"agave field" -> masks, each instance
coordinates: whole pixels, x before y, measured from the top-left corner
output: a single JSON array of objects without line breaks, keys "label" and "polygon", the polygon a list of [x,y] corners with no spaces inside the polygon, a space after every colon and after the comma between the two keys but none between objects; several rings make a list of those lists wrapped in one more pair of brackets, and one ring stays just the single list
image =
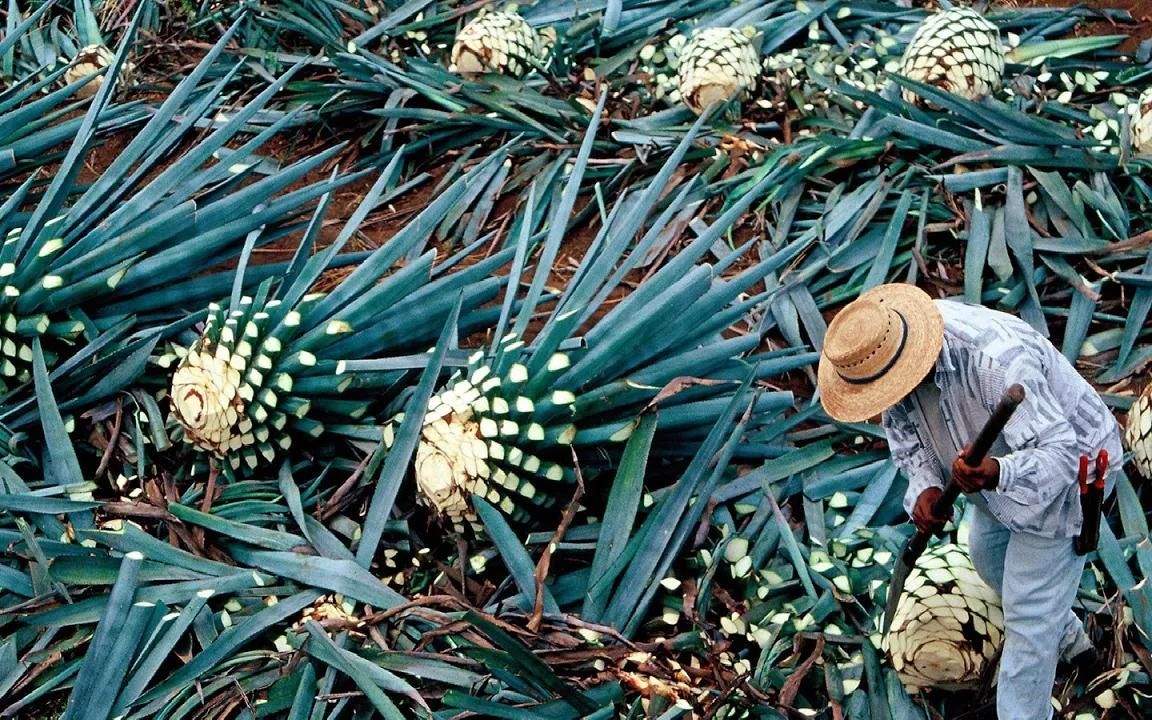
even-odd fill
[{"label": "agave field", "polygon": [[[1144,396],[1152,341],[1152,42],[1129,9],[881,0],[541,0],[515,6],[451,0],[2,0],[0,25],[0,718],[542,719],[806,718],[868,720],[988,717],[1001,611],[966,563],[963,519],[922,558],[891,637],[880,631],[889,574],[911,528],[902,506],[904,488],[876,422],[842,425],[823,414],[813,382],[827,320],[863,290],[892,281],[1013,313],[1042,330],[1097,388],[1125,426],[1127,478],[1107,502],[1099,547],[1089,555],[1076,606],[1099,642],[1108,670],[1093,678],[1061,671],[1053,696],[1059,718],[1143,718],[1152,715],[1152,492],[1152,392]],[[927,648],[964,666],[949,682],[926,674],[916,655]]]}]

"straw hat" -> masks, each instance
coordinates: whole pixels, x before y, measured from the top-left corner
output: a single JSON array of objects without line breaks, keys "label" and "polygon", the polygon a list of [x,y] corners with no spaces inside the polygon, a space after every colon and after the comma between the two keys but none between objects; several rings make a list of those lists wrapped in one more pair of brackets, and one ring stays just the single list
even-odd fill
[{"label": "straw hat", "polygon": [[885,284],[866,292],[839,312],[828,326],[818,369],[818,387],[823,408],[831,417],[844,422],[858,422],[874,417],[898,402],[916,387],[934,366],[943,343],[943,320],[932,299],[916,286],[905,284]]}]

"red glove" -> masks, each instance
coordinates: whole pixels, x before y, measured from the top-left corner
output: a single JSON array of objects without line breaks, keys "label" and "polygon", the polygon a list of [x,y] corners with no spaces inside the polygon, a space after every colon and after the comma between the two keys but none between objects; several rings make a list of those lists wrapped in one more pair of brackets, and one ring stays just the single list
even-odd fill
[{"label": "red glove", "polygon": [[971,446],[965,446],[952,465],[952,478],[964,493],[970,493],[994,489],[999,483],[999,465],[996,459],[988,456],[984,458],[980,464],[974,467],[968,465],[964,459],[969,451]]},{"label": "red glove", "polygon": [[929,487],[920,494],[913,509],[912,516],[913,522],[919,531],[938,535],[942,534],[945,525],[951,517],[951,512],[946,516],[938,516],[934,513],[933,506],[942,493],[942,489],[938,487]]}]

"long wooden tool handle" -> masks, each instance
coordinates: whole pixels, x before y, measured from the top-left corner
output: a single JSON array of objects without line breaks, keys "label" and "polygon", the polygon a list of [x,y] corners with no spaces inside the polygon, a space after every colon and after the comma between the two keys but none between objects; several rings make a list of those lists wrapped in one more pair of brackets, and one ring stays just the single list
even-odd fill
[{"label": "long wooden tool handle", "polygon": [[989,450],[1008,422],[1018,406],[1025,400],[1025,390],[1020,384],[1013,384],[1007,390],[990,417],[972,443],[965,461],[970,467],[978,466],[984,459]]},{"label": "long wooden tool handle", "polygon": [[[1014,384],[1009,387],[989,418],[976,437],[964,459],[965,463],[971,467],[977,466],[983,461],[989,450],[1019,405],[1023,402],[1026,392],[1020,384]],[[961,493],[959,486],[950,479],[942,493],[933,506],[935,516],[947,516]],[[903,560],[910,568],[926,548],[931,535],[918,530],[904,550]]]}]

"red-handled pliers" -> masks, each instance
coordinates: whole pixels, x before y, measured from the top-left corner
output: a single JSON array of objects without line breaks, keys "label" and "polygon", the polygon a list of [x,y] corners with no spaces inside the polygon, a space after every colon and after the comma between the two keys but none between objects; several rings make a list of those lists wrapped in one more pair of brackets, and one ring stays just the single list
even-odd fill
[{"label": "red-handled pliers", "polygon": [[1078,555],[1083,555],[1095,549],[1098,543],[1102,506],[1107,472],[1109,464],[1109,457],[1106,450],[1100,450],[1095,461],[1095,470],[1093,482],[1088,483],[1088,459],[1085,455],[1080,458],[1079,485],[1083,515],[1081,532],[1074,542],[1074,548]]},{"label": "red-handled pliers", "polygon": [[1109,456],[1107,450],[1100,450],[1097,457],[1095,465],[1095,476],[1094,489],[1099,492],[1102,499],[1109,462]]},{"label": "red-handled pliers", "polygon": [[1079,459],[1078,483],[1082,504],[1088,491],[1090,484],[1088,481],[1089,457],[1083,454]]}]

